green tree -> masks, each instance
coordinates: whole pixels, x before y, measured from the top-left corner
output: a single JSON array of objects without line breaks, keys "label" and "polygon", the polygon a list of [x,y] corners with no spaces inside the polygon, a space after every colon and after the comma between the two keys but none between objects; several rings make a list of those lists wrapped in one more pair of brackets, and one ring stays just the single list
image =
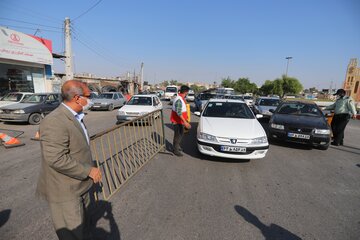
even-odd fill
[{"label": "green tree", "polygon": [[176,80],[170,80],[170,85],[178,85],[178,81]]},{"label": "green tree", "polygon": [[162,82],[161,85],[165,87],[167,87],[169,84],[170,86],[169,81],[166,80]]},{"label": "green tree", "polygon": [[221,86],[225,88],[234,88],[235,85],[235,81],[230,79],[230,77],[226,77],[228,78],[223,78],[222,81]]},{"label": "green tree", "polygon": [[295,78],[291,77],[287,77],[284,75],[283,74],[281,81],[282,79],[282,88],[283,92],[281,96],[283,97],[287,94],[299,94],[303,89],[303,87],[299,80]]},{"label": "green tree", "polygon": [[269,95],[273,94],[274,84],[274,82],[270,80],[266,80],[264,84],[260,87],[259,92],[260,90],[260,94],[265,95]]}]

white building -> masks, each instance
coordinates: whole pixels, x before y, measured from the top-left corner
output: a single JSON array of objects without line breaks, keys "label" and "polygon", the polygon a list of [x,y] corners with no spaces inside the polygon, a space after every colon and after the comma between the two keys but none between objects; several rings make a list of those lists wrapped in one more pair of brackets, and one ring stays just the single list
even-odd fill
[{"label": "white building", "polygon": [[52,42],[49,40],[19,32],[6,28],[0,26],[0,96],[1,96],[8,92],[20,91],[25,92],[33,92],[37,93],[42,92],[52,92],[52,67],[53,63],[52,48]]}]

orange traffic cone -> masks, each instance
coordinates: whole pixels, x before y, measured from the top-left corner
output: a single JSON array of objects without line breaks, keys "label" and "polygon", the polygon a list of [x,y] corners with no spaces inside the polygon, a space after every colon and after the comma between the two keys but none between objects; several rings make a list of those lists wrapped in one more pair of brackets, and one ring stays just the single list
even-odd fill
[{"label": "orange traffic cone", "polygon": [[26,144],[20,142],[17,138],[11,137],[6,134],[2,133],[0,133],[0,139],[2,140],[3,144],[6,147],[4,148],[9,148],[13,147],[22,146]]},{"label": "orange traffic cone", "polygon": [[30,139],[36,141],[40,141],[40,135],[38,130],[33,138]]}]

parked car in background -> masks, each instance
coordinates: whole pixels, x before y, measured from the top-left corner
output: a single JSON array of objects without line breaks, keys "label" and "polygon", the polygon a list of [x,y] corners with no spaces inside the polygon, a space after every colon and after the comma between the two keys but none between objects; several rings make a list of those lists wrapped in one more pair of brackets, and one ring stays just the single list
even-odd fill
[{"label": "parked car in background", "polygon": [[170,98],[169,105],[172,105],[173,104],[175,99],[177,96],[177,94],[175,94]]},{"label": "parked car in background", "polygon": [[0,107],[2,107],[13,104],[18,103],[25,99],[33,94],[34,93],[26,92],[11,92],[2,97],[0,101]]},{"label": "parked car in background", "polygon": [[126,102],[126,98],[119,92],[104,92],[106,93],[101,93],[98,97],[92,100],[93,102],[93,104],[90,109],[93,110],[106,110],[111,111],[115,108],[118,108],[123,106]]},{"label": "parked car in background", "polygon": [[222,98],[227,99],[240,100],[245,101],[243,97],[243,95],[224,95],[224,97]]},{"label": "parked car in background", "polygon": [[200,93],[195,97],[195,101],[194,101],[196,109],[196,110],[201,111],[203,110],[203,108],[207,102],[211,99],[216,97],[216,94],[212,93]]},{"label": "parked car in background", "polygon": [[33,94],[19,103],[14,104],[3,107],[0,108],[0,120],[6,122],[27,122],[33,125],[39,125],[44,116],[48,114],[60,105],[61,101],[61,97],[59,93],[39,93]]},{"label": "parked car in background", "polygon": [[258,97],[255,101],[253,110],[254,108],[255,113],[261,114],[265,117],[271,118],[272,112],[269,111],[271,110],[275,110],[280,103],[280,99],[275,97]]},{"label": "parked car in background", "polygon": [[222,99],[210,99],[202,112],[195,112],[196,115],[200,116],[197,132],[197,141],[198,149],[202,154],[224,158],[245,159],[255,159],[265,157],[269,147],[267,137],[265,131],[262,126],[256,118],[259,117],[263,117],[261,115],[255,116],[245,102],[240,100]]},{"label": "parked car in background", "polygon": [[119,109],[117,115],[117,119],[118,123],[125,122],[149,113],[158,110],[162,110],[163,106],[158,96],[154,95],[134,95],[124,106]]},{"label": "parked car in background", "polygon": [[278,106],[276,110],[270,110],[273,114],[269,122],[269,139],[279,140],[307,144],[324,150],[328,149],[330,141],[331,135],[330,127],[324,115],[318,106],[314,102],[298,101],[284,101]]},{"label": "parked car in background", "polygon": [[187,96],[186,97],[186,101],[190,102],[194,102],[195,98],[195,94],[193,90],[191,89],[190,89]]},{"label": "parked car in background", "polygon": [[253,97],[248,95],[244,95],[243,97],[247,105],[250,106],[253,104]]},{"label": "parked car in background", "polygon": [[165,90],[164,97],[165,100],[170,100],[174,95],[178,93],[178,87],[174,85],[169,85],[171,86],[167,86]]}]

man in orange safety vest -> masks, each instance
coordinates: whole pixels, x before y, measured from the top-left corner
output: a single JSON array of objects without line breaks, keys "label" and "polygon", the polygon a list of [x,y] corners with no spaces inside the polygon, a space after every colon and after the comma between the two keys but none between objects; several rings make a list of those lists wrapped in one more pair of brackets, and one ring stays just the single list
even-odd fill
[{"label": "man in orange safety vest", "polygon": [[172,121],[174,131],[173,146],[173,151],[176,156],[182,156],[180,144],[184,134],[184,128],[189,129],[191,128],[191,126],[187,121],[188,117],[187,112],[186,101],[185,99],[188,93],[190,88],[188,86],[184,85],[179,88],[181,89],[180,90],[178,96],[174,99],[170,119],[171,123]]}]

